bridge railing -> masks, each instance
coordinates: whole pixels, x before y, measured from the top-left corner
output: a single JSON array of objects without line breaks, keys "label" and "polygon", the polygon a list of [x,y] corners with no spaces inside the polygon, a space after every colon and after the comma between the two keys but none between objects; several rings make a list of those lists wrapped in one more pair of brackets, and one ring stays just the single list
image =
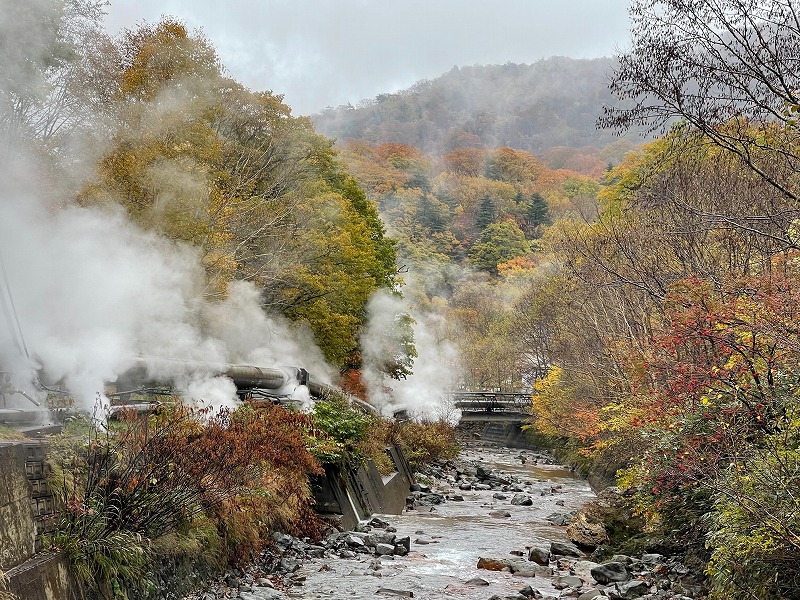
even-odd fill
[{"label": "bridge railing", "polygon": [[478,392],[451,392],[450,397],[455,407],[463,411],[476,412],[511,412],[522,413],[527,412],[531,405],[530,393]]}]

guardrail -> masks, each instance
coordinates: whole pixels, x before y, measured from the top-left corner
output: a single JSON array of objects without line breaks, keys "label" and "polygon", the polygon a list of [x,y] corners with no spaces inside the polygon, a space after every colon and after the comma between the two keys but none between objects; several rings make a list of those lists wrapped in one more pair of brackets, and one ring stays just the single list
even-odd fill
[{"label": "guardrail", "polygon": [[497,412],[504,412],[523,413],[527,412],[531,405],[530,393],[519,393],[455,391],[448,394],[455,407],[463,411],[492,413]]}]

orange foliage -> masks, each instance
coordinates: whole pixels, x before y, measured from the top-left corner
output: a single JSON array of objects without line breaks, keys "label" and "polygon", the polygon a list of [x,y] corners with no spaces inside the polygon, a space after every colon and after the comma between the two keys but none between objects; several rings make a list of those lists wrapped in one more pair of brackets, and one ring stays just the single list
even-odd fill
[{"label": "orange foliage", "polygon": [[473,176],[477,176],[482,173],[486,154],[486,150],[479,148],[457,148],[444,156],[443,159],[445,170],[464,175]]}]

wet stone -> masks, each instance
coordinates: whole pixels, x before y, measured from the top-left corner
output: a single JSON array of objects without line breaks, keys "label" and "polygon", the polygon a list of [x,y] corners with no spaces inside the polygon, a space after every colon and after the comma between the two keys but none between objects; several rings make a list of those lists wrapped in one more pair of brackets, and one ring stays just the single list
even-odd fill
[{"label": "wet stone", "polygon": [[533,502],[532,498],[525,494],[519,493],[515,494],[511,501],[511,505],[522,506],[532,506]]},{"label": "wet stone", "polygon": [[555,541],[550,544],[551,554],[565,556],[581,557],[583,554],[576,545],[568,542],[561,542]]},{"label": "wet stone", "polygon": [[395,550],[395,546],[391,544],[382,543],[378,543],[375,547],[375,553],[380,556],[385,555],[390,555],[394,554]]},{"label": "wet stone", "polygon": [[625,565],[618,562],[608,562],[596,566],[590,570],[591,575],[599,584],[606,584],[623,581],[630,579],[630,575]]},{"label": "wet stone", "polygon": [[548,549],[538,546],[534,546],[529,549],[528,556],[528,560],[536,563],[540,565],[548,565],[550,558],[550,552]]}]

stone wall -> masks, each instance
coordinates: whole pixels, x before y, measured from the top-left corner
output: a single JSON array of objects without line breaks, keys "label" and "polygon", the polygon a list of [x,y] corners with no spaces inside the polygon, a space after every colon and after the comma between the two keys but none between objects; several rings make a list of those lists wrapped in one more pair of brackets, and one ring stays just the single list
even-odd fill
[{"label": "stone wall", "polygon": [[24,444],[18,443],[8,443],[0,442],[0,570],[6,571],[26,561],[35,554],[36,531],[32,506],[32,489],[25,471],[26,455]]},{"label": "stone wall", "polygon": [[70,576],[66,562],[60,554],[39,553],[41,535],[54,527],[57,516],[54,500],[46,484],[47,469],[43,456],[43,444],[33,441],[15,442],[0,442],[0,571],[5,572],[5,581],[0,583],[0,589],[14,593],[20,600],[77,600],[79,596]]}]

